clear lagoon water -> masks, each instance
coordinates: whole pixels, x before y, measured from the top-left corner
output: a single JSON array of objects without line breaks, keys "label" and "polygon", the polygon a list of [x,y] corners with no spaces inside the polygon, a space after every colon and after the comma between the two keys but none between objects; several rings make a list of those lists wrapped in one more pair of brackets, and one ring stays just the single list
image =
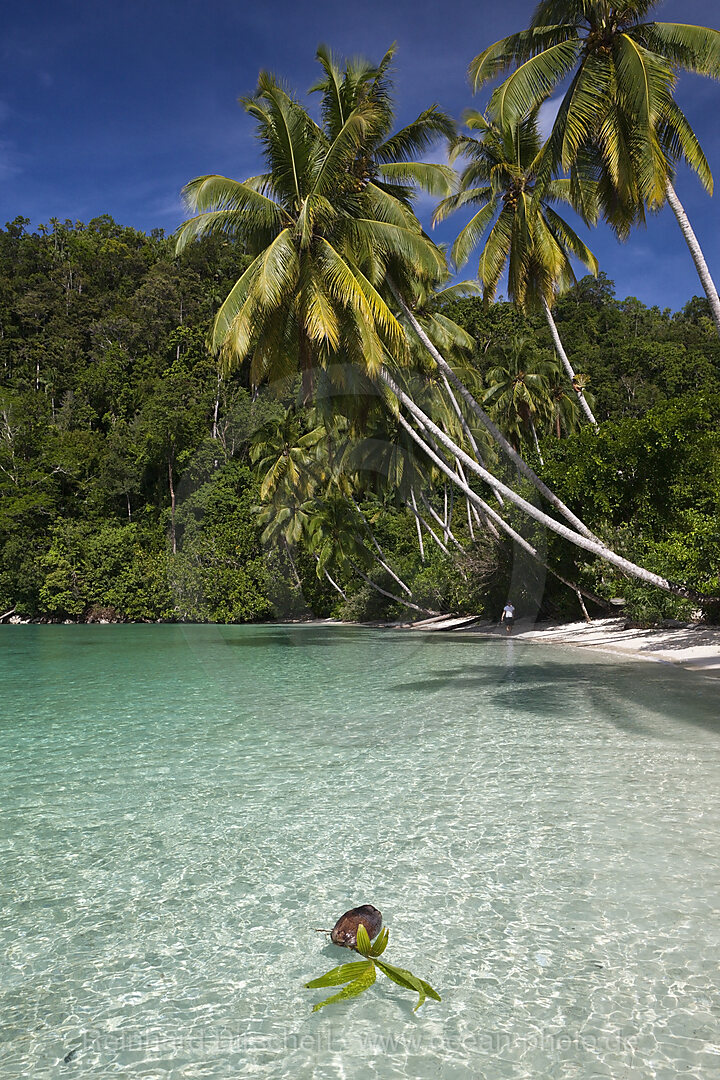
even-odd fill
[{"label": "clear lagoon water", "polygon": [[[423,1077],[453,1080],[710,1079],[720,1077],[720,714],[718,685],[670,668],[559,647],[545,649],[510,640],[332,627],[27,626],[0,631],[3,717],[0,726],[0,1078],[273,1078],[304,1080]],[[391,931],[387,958],[431,981],[444,998],[413,1013],[414,997],[382,978],[364,996],[311,1013],[321,993],[302,984],[350,957],[314,931],[363,901],[379,906]]]}]

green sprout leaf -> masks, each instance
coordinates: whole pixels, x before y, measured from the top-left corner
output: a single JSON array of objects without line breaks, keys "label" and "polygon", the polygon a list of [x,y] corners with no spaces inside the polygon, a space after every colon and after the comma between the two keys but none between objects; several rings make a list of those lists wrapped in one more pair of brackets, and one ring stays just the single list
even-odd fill
[{"label": "green sprout leaf", "polygon": [[428,997],[441,1002],[441,996],[426,982],[415,976],[406,969],[402,969],[378,960],[377,965],[384,974],[394,982],[408,989],[414,990],[419,994],[419,999],[414,1011],[418,1010]]},{"label": "green sprout leaf", "polygon": [[357,951],[363,955],[368,956],[371,952],[371,942],[366,928],[363,924],[359,924],[357,932]]},{"label": "green sprout leaf", "polygon": [[321,977],[305,984],[306,988],[317,988],[340,985],[351,981],[357,978],[367,969],[369,961],[360,961],[349,963],[333,968]]},{"label": "green sprout leaf", "polygon": [[317,1011],[327,1005],[333,1002],[357,996],[372,986],[376,978],[375,964],[371,961],[364,962],[366,963],[355,965],[344,965],[344,967],[363,967],[364,971],[355,979],[346,986],[338,993],[314,1005],[313,1012]]},{"label": "green sprout leaf", "polygon": [[387,946],[389,938],[389,932],[387,928],[383,927],[370,949],[370,956],[375,957],[381,956]]}]

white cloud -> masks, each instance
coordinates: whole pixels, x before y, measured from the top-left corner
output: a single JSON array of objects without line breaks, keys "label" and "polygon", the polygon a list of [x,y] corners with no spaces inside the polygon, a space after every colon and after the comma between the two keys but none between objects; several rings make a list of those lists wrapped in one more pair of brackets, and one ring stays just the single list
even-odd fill
[{"label": "white cloud", "polygon": [[562,99],[561,95],[556,97],[552,97],[543,102],[538,113],[538,127],[541,138],[543,142],[547,140],[550,134],[561,105]]}]

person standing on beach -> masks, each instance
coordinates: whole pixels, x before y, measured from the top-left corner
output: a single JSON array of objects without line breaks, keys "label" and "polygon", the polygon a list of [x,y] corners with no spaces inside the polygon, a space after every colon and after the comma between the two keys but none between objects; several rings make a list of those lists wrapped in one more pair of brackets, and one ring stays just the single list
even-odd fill
[{"label": "person standing on beach", "polygon": [[514,606],[508,602],[505,606],[501,618],[501,625],[505,624],[506,633],[510,634],[512,630],[514,622],[515,612]]}]

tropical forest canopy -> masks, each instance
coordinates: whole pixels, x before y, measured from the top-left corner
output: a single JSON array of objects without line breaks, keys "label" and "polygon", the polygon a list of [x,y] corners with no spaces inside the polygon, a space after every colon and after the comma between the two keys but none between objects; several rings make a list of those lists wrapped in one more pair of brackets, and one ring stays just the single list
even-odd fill
[{"label": "tropical forest canopy", "polygon": [[[266,72],[245,104],[265,155],[265,173],[239,181],[209,174],[186,185],[190,217],[175,239],[143,234],[102,217],[85,224],[53,221],[33,232],[18,218],[0,232],[0,550],[0,612],[54,618],[242,621],[309,614],[375,619],[456,610],[495,617],[508,595],[526,613],[576,617],[582,605],[598,614],[619,596],[635,618],[714,616],[720,585],[720,305],[698,241],[673,189],[676,170],[689,165],[711,192],[711,170],[673,96],[679,71],[720,72],[720,33],[645,21],[652,3],[544,0],[529,29],[488,48],[470,66],[476,90],[495,79],[485,110],[468,112],[463,130],[434,105],[400,131],[394,123],[390,52],[377,64],[318,51],[320,77],[306,103]],[[614,295],[611,267],[601,268],[577,231],[578,220],[627,235],[666,202],[673,208],[699,274],[700,293],[676,313]],[[421,189],[436,197],[436,219],[458,214],[458,240],[449,254],[435,245],[414,214],[414,200]],[[540,137],[537,110],[550,93],[568,88],[548,141]],[[447,145],[452,165],[433,164],[429,150]]]}]

